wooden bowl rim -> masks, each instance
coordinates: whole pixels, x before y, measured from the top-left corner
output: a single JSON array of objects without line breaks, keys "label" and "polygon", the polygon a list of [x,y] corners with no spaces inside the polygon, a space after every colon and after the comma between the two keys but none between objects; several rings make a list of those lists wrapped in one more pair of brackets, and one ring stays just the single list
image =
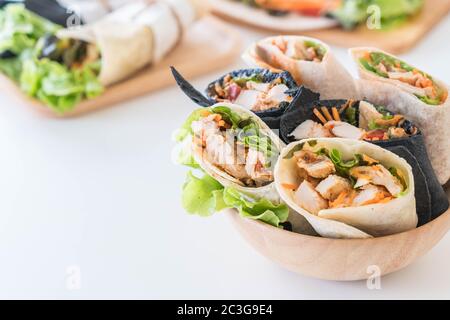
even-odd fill
[{"label": "wooden bowl rim", "polygon": [[430,228],[434,225],[440,223],[440,222],[450,218],[450,207],[448,210],[435,219],[419,227],[403,232],[381,237],[377,237],[362,239],[346,239],[324,238],[325,237],[307,235],[285,230],[280,228],[275,227],[260,221],[241,217],[236,209],[231,209],[229,214],[237,215],[237,218],[244,220],[245,223],[254,224],[261,228],[265,229],[269,233],[277,233],[280,235],[298,239],[303,240],[313,241],[314,240],[324,242],[338,242],[343,244],[346,243],[359,244],[372,242],[370,243],[380,242],[392,239],[403,236],[406,234],[412,235],[414,233],[419,233],[426,232],[425,230]]}]

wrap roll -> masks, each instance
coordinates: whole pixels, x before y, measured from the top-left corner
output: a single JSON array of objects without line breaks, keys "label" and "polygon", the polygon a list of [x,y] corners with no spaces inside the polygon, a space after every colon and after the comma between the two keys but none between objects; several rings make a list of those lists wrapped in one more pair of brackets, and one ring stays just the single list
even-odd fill
[{"label": "wrap roll", "polygon": [[[450,178],[450,159],[447,155],[450,151],[450,141],[448,137],[450,133],[450,101],[448,97],[448,86],[441,81],[432,77],[392,55],[375,48],[354,48],[349,51],[358,67],[359,74],[361,79],[357,83],[359,95],[374,103],[384,105],[394,112],[403,114],[416,123],[423,132],[428,152],[432,165],[440,182],[443,186]],[[379,70],[363,62],[373,57],[377,58],[381,61],[385,60],[394,64],[394,70]],[[437,87],[437,98],[422,96],[430,92],[434,95]],[[405,81],[415,81],[419,86],[409,84]],[[426,88],[428,82],[431,86]],[[424,81],[423,84],[416,81]]]},{"label": "wrap roll", "polygon": [[323,99],[334,99],[343,98],[347,99],[358,98],[355,82],[353,78],[347,70],[337,61],[328,45],[316,39],[300,36],[278,36],[263,39],[250,46],[242,56],[246,63],[252,66],[270,69],[273,71],[289,71],[299,85],[303,85],[314,91],[319,93]]},{"label": "wrap roll", "polygon": [[[308,139],[290,144],[282,151],[275,168],[275,175],[276,187],[282,199],[288,206],[307,220],[319,235],[329,238],[343,238],[347,239],[377,237],[398,233],[415,228],[418,220],[414,198],[414,179],[411,168],[405,160],[392,153],[373,144],[355,140],[322,138],[320,139]],[[343,178],[346,174],[356,175],[359,171],[369,176],[372,184],[365,185],[359,189],[355,189],[364,176],[359,176],[354,186]],[[327,176],[323,175],[321,179],[311,178],[310,174],[323,174],[325,169],[331,169],[328,165],[330,161],[330,156],[338,173]],[[376,196],[377,201],[363,203],[361,200],[371,189],[375,189],[387,198]],[[341,183],[344,179],[343,185],[346,190],[339,193],[325,181],[330,177]],[[369,157],[371,162],[357,162],[358,155]],[[298,165],[300,160],[313,160],[308,167]],[[395,168],[397,176],[390,175],[386,168]],[[384,175],[382,180],[374,180],[378,173]],[[326,196],[323,183],[329,185]],[[323,161],[322,165],[318,166],[319,161]],[[301,170],[309,173],[304,175]],[[344,205],[350,200],[349,206]],[[333,191],[336,195],[331,198]],[[319,157],[314,160],[310,157]],[[360,204],[356,205],[357,198]],[[305,157],[308,153],[312,155]],[[371,170],[371,175],[367,174]]]},{"label": "wrap roll", "polygon": [[237,104],[253,112],[258,116],[262,118],[269,117],[278,117],[282,115],[292,101],[298,89],[294,79],[288,72],[274,73],[266,69],[243,69],[232,71],[209,84],[205,90],[206,96],[197,90],[173,67],[171,67],[172,73],[179,87],[192,101],[201,106],[208,107],[219,102],[228,102]]},{"label": "wrap roll", "polygon": [[195,20],[199,18],[204,7],[199,0],[170,0],[150,2],[142,0],[134,2],[122,7],[99,21],[90,25],[63,30],[58,33],[58,37],[82,40],[91,43],[96,44],[101,54],[101,70],[99,76],[101,83],[106,86],[111,85],[124,79],[146,66],[153,63],[157,63],[174,48],[181,39],[184,32]]},{"label": "wrap roll", "polygon": [[[203,170],[225,187],[231,187],[245,194],[259,199],[263,198],[279,204],[280,200],[274,184],[273,173],[274,164],[278,157],[280,151],[284,146],[278,136],[272,132],[268,126],[258,117],[253,113],[240,106],[228,103],[219,103],[208,108],[197,110],[198,114],[196,121],[192,122],[191,129],[191,135],[192,139],[191,150],[193,157]],[[219,131],[210,128],[212,124],[201,120],[207,118],[216,113],[222,114],[221,118],[227,121],[231,120],[237,125],[231,130]],[[255,135],[259,136],[259,142],[252,142]],[[222,138],[216,135],[225,136],[224,144]],[[198,142],[199,135],[204,140]],[[235,144],[238,139],[240,144]],[[231,116],[227,109],[231,111]],[[225,144],[229,143],[230,147]]]},{"label": "wrap roll", "polygon": [[[434,172],[427,153],[423,133],[408,119],[402,118],[392,130],[398,130],[403,135],[396,137],[387,135],[380,138],[379,132],[389,132],[388,129],[375,128],[372,132],[362,122],[369,122],[367,113],[372,112],[373,117],[380,116],[374,106],[365,101],[331,100],[311,101],[306,98],[300,100],[296,99],[291,106],[292,110],[283,115],[280,122],[280,135],[283,141],[287,143],[307,138],[318,138],[333,132],[334,129],[321,131],[327,124],[323,126],[316,113],[325,118],[323,112],[325,107],[332,116],[332,107],[338,110],[341,121],[347,123],[352,122],[353,126],[342,127],[340,132],[334,132],[342,137],[347,137],[344,133],[352,135],[355,129],[367,129],[359,139],[367,140],[398,155],[406,160],[412,166],[415,182],[417,215],[419,219],[419,226],[423,225],[438,217],[449,208],[449,201]],[[389,118],[393,121],[401,115],[395,114],[384,108],[377,107],[384,113],[384,117]],[[333,121],[328,123],[335,128],[339,126],[338,122]],[[342,129],[351,130],[346,132]],[[302,130],[297,129],[303,126]]]}]

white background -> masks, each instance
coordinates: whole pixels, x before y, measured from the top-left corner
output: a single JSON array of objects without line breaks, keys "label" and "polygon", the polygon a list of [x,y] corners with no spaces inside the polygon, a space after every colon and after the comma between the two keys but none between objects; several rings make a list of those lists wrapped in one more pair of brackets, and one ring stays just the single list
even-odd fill
[{"label": "white background", "polygon": [[[227,299],[250,298],[258,299],[349,298],[389,299],[394,298],[450,298],[450,235],[444,238],[432,251],[409,268],[383,278],[381,291],[367,290],[365,282],[340,283],[315,280],[286,271],[255,252],[235,231],[226,217],[219,215],[206,219],[187,215],[180,206],[180,195],[186,169],[175,165],[171,161],[172,133],[195,107],[178,89],[174,87],[78,119],[60,120],[44,118],[4,92],[0,94],[0,298],[223,298]],[[450,16],[404,58],[450,83],[450,44],[449,40]],[[194,84],[200,88],[230,69],[244,66],[238,58],[234,66],[195,80]],[[74,291],[67,271],[73,266],[81,272],[81,287]],[[266,35],[243,29],[244,42],[248,43]],[[351,69],[351,63],[344,49],[333,48],[339,59]]]}]

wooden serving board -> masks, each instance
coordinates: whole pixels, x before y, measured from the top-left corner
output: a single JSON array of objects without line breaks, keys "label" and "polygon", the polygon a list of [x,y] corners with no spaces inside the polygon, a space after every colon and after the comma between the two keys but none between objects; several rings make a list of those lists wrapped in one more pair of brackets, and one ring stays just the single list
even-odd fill
[{"label": "wooden serving board", "polygon": [[[421,13],[405,25],[391,31],[375,30],[369,30],[365,25],[353,31],[347,31],[337,27],[319,30],[299,30],[294,32],[291,30],[281,30],[278,28],[259,28],[270,32],[290,34],[299,34],[317,38],[328,43],[346,47],[369,46],[377,47],[394,54],[398,54],[406,52],[412,48],[438,23],[450,12],[450,0],[425,0],[425,5]],[[219,11],[215,10],[216,14],[232,22],[254,27],[247,22],[243,22],[238,15],[232,16],[226,16]]]},{"label": "wooden serving board", "polygon": [[162,61],[154,66],[150,66],[128,79],[106,89],[102,95],[94,99],[85,101],[76,106],[72,111],[62,114],[56,113],[39,102],[24,95],[14,82],[0,73],[0,89],[13,95],[19,99],[23,100],[35,110],[45,115],[62,118],[78,116],[108,107],[118,103],[138,97],[168,86],[175,83],[171,74],[169,67],[173,65],[187,77],[192,78],[222,68],[231,63],[240,55],[242,46],[241,39],[238,33],[216,18],[212,17],[206,17],[189,29],[182,43]]}]

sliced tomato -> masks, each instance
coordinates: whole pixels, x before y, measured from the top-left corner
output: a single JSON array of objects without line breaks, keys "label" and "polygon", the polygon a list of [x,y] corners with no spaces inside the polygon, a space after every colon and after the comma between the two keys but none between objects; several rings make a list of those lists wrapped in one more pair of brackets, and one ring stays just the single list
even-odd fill
[{"label": "sliced tomato", "polygon": [[380,129],[376,129],[378,130],[373,130],[366,133],[365,138],[365,140],[370,140],[368,141],[375,140],[384,140],[386,132],[387,131]]}]

